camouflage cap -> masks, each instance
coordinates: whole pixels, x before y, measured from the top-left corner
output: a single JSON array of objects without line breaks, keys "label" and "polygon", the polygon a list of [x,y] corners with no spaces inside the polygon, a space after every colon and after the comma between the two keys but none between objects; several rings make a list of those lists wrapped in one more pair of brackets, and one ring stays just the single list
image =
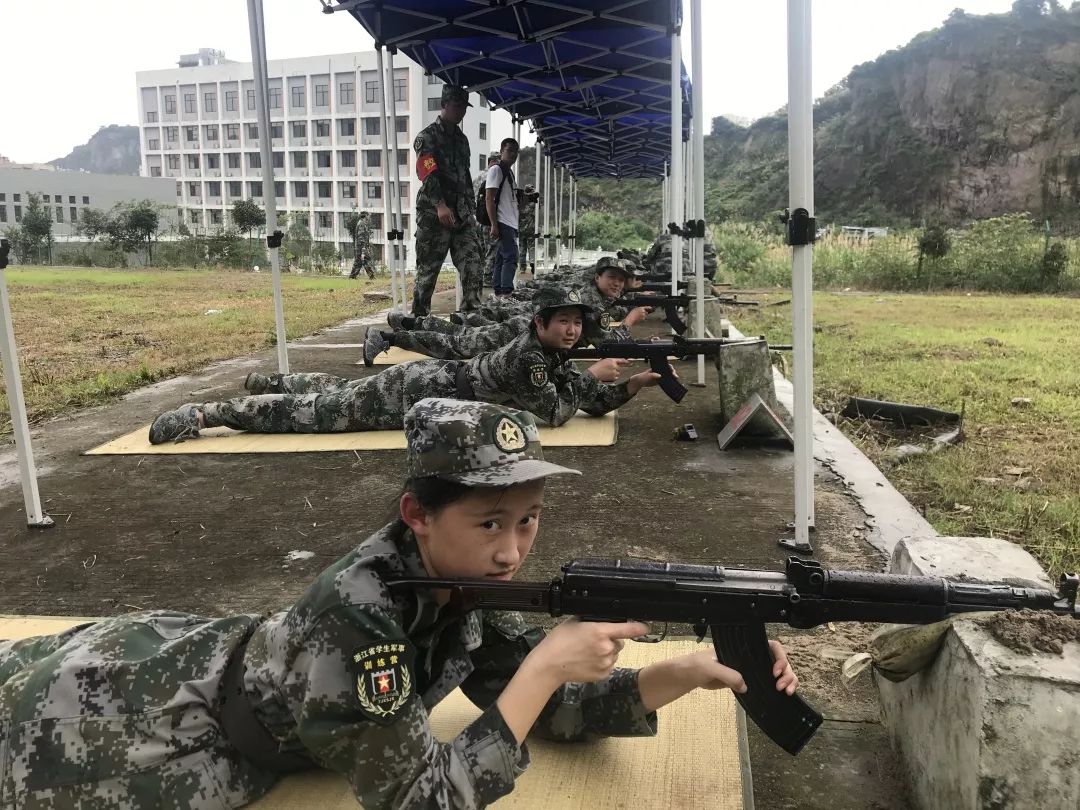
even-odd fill
[{"label": "camouflage cap", "polygon": [[598,275],[607,270],[615,270],[620,272],[627,277],[632,277],[635,275],[634,271],[625,260],[608,256],[599,258],[595,268],[595,273]]},{"label": "camouflage cap", "polygon": [[461,87],[447,84],[442,87],[441,96],[441,104],[445,104],[449,102],[459,102],[468,106],[472,106],[469,100],[469,94],[467,90]]},{"label": "camouflage cap", "polygon": [[556,474],[581,474],[577,471],[544,461],[537,425],[532,414],[489,403],[438,398],[426,398],[417,402],[405,415],[404,426],[407,442],[407,473],[409,478],[437,477],[468,485],[498,487],[531,481]]},{"label": "camouflage cap", "polygon": [[583,315],[588,315],[594,312],[593,307],[583,303],[577,290],[554,286],[541,288],[533,297],[534,317],[546,311],[567,307],[577,307],[581,309]]}]

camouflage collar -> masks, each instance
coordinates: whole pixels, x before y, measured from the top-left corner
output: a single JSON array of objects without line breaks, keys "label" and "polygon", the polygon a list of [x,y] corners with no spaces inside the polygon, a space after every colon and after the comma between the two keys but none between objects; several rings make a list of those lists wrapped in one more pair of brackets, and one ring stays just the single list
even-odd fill
[{"label": "camouflage collar", "polygon": [[457,132],[461,132],[460,125],[447,125],[443,120],[440,113],[440,115],[436,117],[435,122],[436,126],[443,132],[451,135]]}]

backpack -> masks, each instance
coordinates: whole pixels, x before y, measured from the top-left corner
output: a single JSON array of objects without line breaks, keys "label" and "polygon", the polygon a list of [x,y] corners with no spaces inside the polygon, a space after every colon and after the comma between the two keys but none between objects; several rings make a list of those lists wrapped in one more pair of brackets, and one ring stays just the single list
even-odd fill
[{"label": "backpack", "polygon": [[[486,181],[481,186],[478,192],[476,200],[476,220],[480,225],[490,227],[491,223],[487,213],[486,202]],[[496,214],[498,211],[498,207],[503,187],[509,179],[512,191],[514,188],[514,179],[513,172],[504,167],[501,163],[498,164],[502,170],[503,178],[496,193],[495,204]]]}]

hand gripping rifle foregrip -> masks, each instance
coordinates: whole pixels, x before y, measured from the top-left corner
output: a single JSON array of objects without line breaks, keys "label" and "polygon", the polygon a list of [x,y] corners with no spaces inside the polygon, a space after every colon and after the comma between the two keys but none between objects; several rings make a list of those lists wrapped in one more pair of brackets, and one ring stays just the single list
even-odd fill
[{"label": "hand gripping rifle foregrip", "polygon": [[649,351],[650,370],[660,375],[659,387],[667,396],[677,404],[684,398],[688,390],[674,375],[667,357],[667,351]]},{"label": "hand gripping rifle foregrip", "polygon": [[709,628],[718,661],[742,674],[747,686],[747,692],[733,694],[754,723],[772,740],[790,754],[796,755],[812,737],[822,722],[823,717],[796,694],[790,696],[776,688],[776,680],[771,673],[774,663],[763,623],[711,624]]}]

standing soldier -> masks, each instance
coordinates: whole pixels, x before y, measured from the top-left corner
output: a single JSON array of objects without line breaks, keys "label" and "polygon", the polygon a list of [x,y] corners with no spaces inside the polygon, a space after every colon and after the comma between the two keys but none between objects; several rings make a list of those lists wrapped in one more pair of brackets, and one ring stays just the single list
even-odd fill
[{"label": "standing soldier", "polygon": [[368,212],[361,212],[357,217],[353,234],[354,248],[354,258],[352,270],[349,277],[353,279],[357,278],[362,270],[366,272],[368,278],[373,279],[374,275],[371,258],[371,231],[370,218]]},{"label": "standing soldier", "polygon": [[431,299],[439,272],[448,252],[459,274],[463,293],[463,310],[479,308],[482,280],[480,258],[476,235],[474,204],[472,197],[471,156],[468,140],[459,125],[470,105],[467,91],[459,87],[447,85],[442,88],[440,116],[416,136],[413,147],[417,155],[417,174],[421,183],[416,200],[416,279],[412,312],[418,316],[429,314]]},{"label": "standing soldier", "polygon": [[[482,258],[482,283],[488,286],[492,286],[491,271],[498,246],[498,240],[491,240],[489,233],[489,227],[477,224],[475,228],[479,254]],[[484,204],[485,187],[488,171],[499,162],[499,153],[489,153],[487,161],[487,168],[474,183],[473,192],[478,205]]]},{"label": "standing soldier", "polygon": [[[530,269],[529,252],[535,249],[535,205],[539,197],[533,185],[526,185],[519,204],[520,229],[518,234],[519,240],[519,273],[524,274]],[[535,275],[535,253],[530,271]]]}]

